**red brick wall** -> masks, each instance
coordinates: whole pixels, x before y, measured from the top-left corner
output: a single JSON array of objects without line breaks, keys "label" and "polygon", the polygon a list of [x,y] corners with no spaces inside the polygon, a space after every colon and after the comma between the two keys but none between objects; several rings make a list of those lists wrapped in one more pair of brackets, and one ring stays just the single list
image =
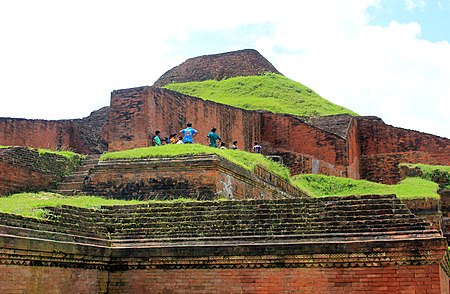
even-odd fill
[{"label": "red brick wall", "polygon": [[71,293],[75,294],[82,293],[107,293],[108,273],[97,270],[92,270],[72,268],[49,267],[41,266],[0,265],[0,291],[2,294],[23,293],[32,294],[55,293]]},{"label": "red brick wall", "polygon": [[341,176],[346,176],[347,172],[348,157],[346,140],[336,135],[329,133],[305,123],[299,119],[288,115],[283,115],[268,113],[263,113],[263,122],[262,139],[263,149],[266,148],[268,153],[281,154],[286,161],[286,164],[291,167],[292,174],[305,173],[320,173]]},{"label": "red brick wall", "polygon": [[82,153],[89,153],[89,150],[85,146],[79,135],[77,126],[72,121],[56,121],[34,120],[7,118],[0,118],[0,145],[11,146],[25,146],[37,148],[43,148],[52,149],[61,148],[70,149]]},{"label": "red brick wall", "polygon": [[446,165],[450,165],[450,140],[445,138],[419,132],[398,128],[384,124],[382,121],[368,118],[360,118],[358,121],[358,132],[361,155],[361,178],[383,183],[392,184],[400,181],[400,172],[398,164],[403,162]]},{"label": "red brick wall", "polygon": [[358,124],[357,120],[353,119],[351,123],[348,131],[347,140],[348,148],[347,146],[348,152],[348,159],[349,159],[347,176],[354,179],[360,179],[360,147],[358,141]]},{"label": "red brick wall", "polygon": [[4,195],[10,193],[25,191],[37,191],[52,188],[56,181],[60,181],[65,174],[72,172],[78,165],[78,161],[75,159],[72,161],[65,157],[54,154],[47,153],[43,154],[39,154],[37,150],[24,147],[13,147],[9,148],[0,148],[0,195]]},{"label": "red brick wall", "polygon": [[234,139],[238,141],[238,148],[250,150],[255,137],[259,137],[260,125],[260,114],[206,101],[161,88],[143,87],[132,89],[113,91],[111,101],[109,136],[110,142],[109,151],[148,146],[155,131],[160,129],[162,137],[168,137],[170,133],[174,133],[178,136],[181,129],[185,128],[187,122],[191,122],[198,132],[195,142],[207,145],[206,136],[213,126],[217,128],[217,132],[229,146]]},{"label": "red brick wall", "polygon": [[0,162],[0,195],[4,195],[9,193],[23,191],[36,191],[46,189],[55,177],[51,175],[47,175],[41,172],[32,171],[28,168],[18,166],[14,166],[10,164],[4,162]]},{"label": "red brick wall", "polygon": [[152,293],[448,293],[448,278],[441,271],[439,265],[426,265],[422,266],[400,266],[365,268],[316,268],[262,269],[218,269],[198,270],[194,269],[166,270],[151,269],[147,270],[133,270],[125,272],[114,272],[110,274],[110,280],[109,293],[148,293],[150,288]]},{"label": "red brick wall", "polygon": [[170,199],[184,197],[206,200],[215,199],[220,196],[236,199],[272,199],[285,196],[282,192],[290,188],[295,189],[273,175],[266,175],[272,181],[262,180],[250,172],[236,165],[223,161],[219,161],[215,156],[198,156],[182,160],[177,159],[171,160],[165,159],[161,161],[151,160],[139,162],[133,161],[117,164],[108,165],[104,163],[91,170],[84,191],[89,194],[105,196],[120,199]]}]

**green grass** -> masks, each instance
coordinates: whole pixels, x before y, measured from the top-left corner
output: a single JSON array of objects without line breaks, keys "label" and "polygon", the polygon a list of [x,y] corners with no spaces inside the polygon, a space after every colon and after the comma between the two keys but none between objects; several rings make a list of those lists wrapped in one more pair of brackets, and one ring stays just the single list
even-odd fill
[{"label": "green grass", "polygon": [[198,144],[172,144],[155,147],[151,147],[139,148],[121,151],[111,152],[106,153],[101,156],[99,160],[122,159],[145,158],[158,158],[179,157],[192,155],[209,154],[216,154],[250,171],[254,169],[256,165],[260,165],[272,172],[285,179],[288,180],[290,175],[288,168],[273,161],[260,154],[256,154],[238,150],[225,149],[223,150]]},{"label": "green grass", "polygon": [[[45,149],[41,148],[24,147],[22,148],[27,148],[31,150],[37,150],[39,154],[44,154],[48,153],[60,155],[65,157],[69,159],[73,159],[76,157],[85,157],[85,156],[71,151],[65,150],[56,151],[56,150]],[[0,146],[0,149],[5,149],[15,147],[13,146]]]},{"label": "green grass", "polygon": [[412,169],[419,168],[422,172],[421,178],[438,183],[442,189],[443,188],[450,189],[450,166],[437,165],[415,164],[406,163],[402,163],[398,166],[406,166]]},{"label": "green grass", "polygon": [[406,166],[410,168],[415,168],[417,167],[421,169],[423,173],[430,173],[434,171],[435,170],[439,170],[441,171],[450,173],[450,166],[436,165],[417,164],[405,163],[401,163],[400,166]]},{"label": "green grass", "polygon": [[427,197],[432,198],[440,198],[437,193],[438,185],[434,182],[419,178],[407,178],[396,185],[388,185],[376,183],[364,180],[357,180],[330,176],[306,174],[304,175],[297,175],[292,178],[292,182],[300,189],[304,191],[313,197],[338,196],[363,195],[379,194],[383,195],[390,194],[395,194],[400,198],[410,199]]},{"label": "green grass", "polygon": [[265,110],[277,113],[289,114],[299,116],[321,116],[337,114],[343,114],[358,115],[350,110],[332,103],[318,95],[318,94],[301,84],[278,74],[266,73],[265,75],[257,76],[236,77],[218,81],[214,80],[210,80],[199,82],[175,83],[164,86],[165,88],[207,100],[249,110]]},{"label": "green grass", "polygon": [[20,215],[28,217],[39,218],[43,218],[45,215],[45,211],[42,207],[49,206],[54,206],[68,205],[86,208],[96,208],[107,205],[123,205],[144,203],[143,201],[131,200],[127,201],[123,200],[112,200],[99,197],[87,196],[73,197],[75,196],[63,196],[58,194],[46,192],[41,192],[39,193],[23,193],[15,194],[5,197],[0,197],[0,212]]},{"label": "green grass", "polygon": [[69,159],[73,159],[76,157],[85,157],[85,156],[71,151],[65,150],[58,151],[46,149],[43,149],[39,148],[38,150],[39,154],[46,154],[50,153],[51,154],[56,154],[65,157]]}]

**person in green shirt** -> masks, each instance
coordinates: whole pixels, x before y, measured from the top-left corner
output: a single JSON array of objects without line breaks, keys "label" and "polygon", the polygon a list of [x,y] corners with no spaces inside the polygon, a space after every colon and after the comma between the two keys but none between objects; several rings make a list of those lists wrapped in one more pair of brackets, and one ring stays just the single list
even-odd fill
[{"label": "person in green shirt", "polygon": [[161,140],[159,136],[160,135],[160,131],[158,129],[156,132],[155,130],[155,135],[153,139],[154,146],[161,146],[162,144]]},{"label": "person in green shirt", "polygon": [[221,140],[221,137],[217,134],[216,133],[216,129],[214,126],[211,130],[211,131],[207,136],[207,140],[209,140],[209,146],[212,147],[217,148],[218,146],[217,142]]}]

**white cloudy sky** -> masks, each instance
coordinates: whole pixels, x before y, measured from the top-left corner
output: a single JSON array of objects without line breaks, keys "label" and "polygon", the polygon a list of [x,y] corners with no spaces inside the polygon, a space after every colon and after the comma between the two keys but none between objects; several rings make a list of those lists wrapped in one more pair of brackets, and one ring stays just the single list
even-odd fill
[{"label": "white cloudy sky", "polygon": [[153,1],[83,1],[14,0],[0,2],[0,117],[17,117],[51,119],[80,118],[103,106],[109,105],[110,92],[117,89],[153,84],[164,72],[191,57],[248,48],[256,49],[287,77],[311,87],[324,98],[353,110],[362,115],[375,115],[381,117],[386,123],[450,138],[450,0],[433,1],[395,0],[358,0],[234,1],[187,1],[177,0]]}]

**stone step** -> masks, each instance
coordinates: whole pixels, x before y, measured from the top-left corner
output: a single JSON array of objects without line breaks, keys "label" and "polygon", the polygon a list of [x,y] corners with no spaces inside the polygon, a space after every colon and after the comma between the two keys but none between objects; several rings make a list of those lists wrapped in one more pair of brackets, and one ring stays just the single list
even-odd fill
[{"label": "stone step", "polygon": [[52,192],[63,195],[69,196],[84,195],[84,192],[80,190],[76,189],[70,189],[66,190],[62,189],[55,189],[57,190],[52,190]]},{"label": "stone step", "polygon": [[60,182],[58,189],[61,190],[82,190],[84,185],[84,182],[62,182],[61,184]]},{"label": "stone step", "polygon": [[[380,235],[386,235],[386,231],[384,228],[370,227],[362,231],[358,229],[350,228],[343,230],[339,228],[326,230],[327,231],[314,229],[304,230],[299,229],[295,231],[289,230],[271,230],[273,231],[255,229],[251,230],[241,230],[237,229],[233,230],[226,230],[192,231],[158,230],[140,230],[138,235],[136,231],[126,232],[114,232],[108,235],[114,239],[135,239],[158,238],[169,238],[192,237],[228,236],[246,236],[263,235],[271,237],[279,235],[297,235],[301,234],[314,235],[319,235],[334,234],[338,233],[343,234],[372,233],[376,233]],[[422,226],[397,226],[392,228],[393,231],[415,231],[420,232],[424,230]]]},{"label": "stone step", "polygon": [[83,173],[76,173],[69,175],[64,178],[64,182],[82,182],[86,178],[87,174]]},{"label": "stone step", "polygon": [[[243,215],[236,212],[228,212],[220,214],[209,213],[209,214],[173,214],[145,215],[147,214],[131,216],[127,215],[103,218],[110,223],[121,224],[135,223],[137,222],[142,224],[146,223],[163,222],[195,221],[212,220],[219,221],[239,219],[241,221],[269,221],[282,220],[284,221],[293,219],[315,221],[348,221],[369,220],[398,219],[414,219],[414,214],[381,214],[379,210],[372,214],[353,215],[330,216],[326,214],[312,214],[301,212],[296,213],[288,212],[280,212],[277,214],[249,214]],[[71,218],[70,213],[67,218]]]},{"label": "stone step", "polygon": [[[142,223],[150,221],[171,221],[175,222],[185,220],[195,221],[212,219],[217,220],[225,220],[230,218],[246,220],[251,219],[262,220],[287,219],[300,218],[313,220],[320,219],[323,221],[328,220],[330,221],[338,219],[341,221],[346,220],[368,219],[391,218],[399,214],[402,218],[415,216],[407,210],[394,210],[390,209],[386,210],[360,210],[355,212],[341,211],[329,211],[325,213],[321,211],[307,210],[303,208],[294,207],[294,208],[283,210],[278,209],[272,210],[261,210],[248,212],[227,210],[216,211],[218,210],[190,211],[177,211],[167,210],[163,213],[117,213],[114,215],[107,215],[102,212],[102,219],[107,219],[109,223],[133,223],[137,222]],[[81,211],[79,209],[59,208],[53,211],[61,218],[67,217],[72,220],[74,217],[92,219],[92,214],[89,210]]]},{"label": "stone step", "polygon": [[[251,241],[259,243],[278,241],[276,242],[285,242],[285,240],[306,240],[310,241],[311,239],[318,240],[330,241],[330,239],[358,240],[358,241],[366,239],[373,240],[373,238],[380,238],[380,233],[374,232],[356,232],[354,233],[344,233],[322,234],[307,234],[277,235],[272,236],[262,235],[230,236],[200,236],[188,235],[173,237],[167,237],[161,236],[153,238],[141,238],[133,239],[131,235],[126,238],[121,238],[115,239],[115,237],[111,235],[111,241],[114,246],[129,246],[135,244],[140,246],[153,245],[157,245],[157,242],[172,243],[187,243],[200,242],[205,245],[208,242],[212,242],[216,244],[221,241],[231,243],[229,242]],[[403,236],[407,235],[413,238],[426,236],[428,234],[435,235],[436,231],[434,230],[414,230],[410,231],[396,231],[381,234],[383,238],[395,238],[399,235]]]},{"label": "stone step", "polygon": [[131,223],[127,224],[117,223],[114,224],[108,223],[85,222],[78,219],[66,219],[64,220],[58,219],[59,223],[69,226],[74,223],[80,224],[84,227],[91,227],[97,230],[110,226],[114,228],[116,232],[134,232],[136,233],[149,230],[156,231],[175,231],[179,232],[184,231],[208,231],[212,229],[224,231],[231,230],[231,231],[240,230],[264,230],[272,232],[283,230],[290,231],[321,230],[319,231],[342,230],[364,230],[372,228],[388,229],[390,230],[395,227],[403,227],[407,226],[411,227],[418,226],[424,228],[428,226],[425,222],[418,222],[417,219],[397,218],[398,219],[376,220],[370,221],[366,220],[354,221],[347,221],[323,222],[319,220],[309,221],[303,221],[295,220],[289,221],[283,220],[279,221],[267,220],[263,221],[257,220],[244,221],[240,220],[228,220],[224,221],[208,220],[204,220],[195,222],[191,221],[165,222]]},{"label": "stone step", "polygon": [[257,207],[253,205],[227,206],[212,205],[206,206],[181,206],[177,207],[172,206],[150,207],[140,207],[135,209],[127,208],[123,210],[110,210],[105,206],[105,214],[110,214],[115,215],[131,213],[137,215],[144,215],[168,213],[174,213],[194,211],[198,214],[214,212],[212,213],[217,213],[233,211],[238,211],[244,213],[255,212],[263,214],[268,213],[288,211],[293,211],[297,212],[298,210],[309,211],[319,211],[327,213],[331,215],[347,214],[351,213],[355,214],[373,210],[384,211],[388,213],[394,213],[398,212],[405,213],[409,211],[403,204],[393,208],[391,205],[379,204],[359,206],[357,210],[355,206],[347,209],[334,209],[332,208],[324,209],[319,205],[294,205],[290,204],[286,205],[282,204],[263,207]]}]

